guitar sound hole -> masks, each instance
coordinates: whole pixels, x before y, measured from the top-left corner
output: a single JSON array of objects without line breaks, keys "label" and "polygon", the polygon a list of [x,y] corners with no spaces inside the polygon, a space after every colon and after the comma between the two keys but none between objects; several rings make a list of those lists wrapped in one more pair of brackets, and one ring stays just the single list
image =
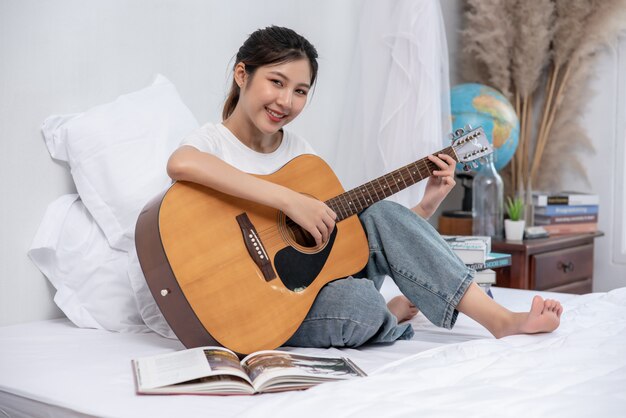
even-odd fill
[{"label": "guitar sound hole", "polygon": [[290,219],[288,217],[286,224],[288,233],[294,242],[303,247],[308,248],[312,248],[316,247],[316,243],[314,237],[307,231],[302,228],[297,224]]}]

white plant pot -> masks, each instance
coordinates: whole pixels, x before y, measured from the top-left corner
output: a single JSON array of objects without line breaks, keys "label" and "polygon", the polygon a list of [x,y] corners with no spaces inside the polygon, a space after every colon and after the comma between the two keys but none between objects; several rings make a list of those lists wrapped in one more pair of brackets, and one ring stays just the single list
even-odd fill
[{"label": "white plant pot", "polygon": [[505,219],[505,234],[506,240],[515,241],[522,241],[524,233],[525,221],[523,220],[514,221],[509,219]]}]

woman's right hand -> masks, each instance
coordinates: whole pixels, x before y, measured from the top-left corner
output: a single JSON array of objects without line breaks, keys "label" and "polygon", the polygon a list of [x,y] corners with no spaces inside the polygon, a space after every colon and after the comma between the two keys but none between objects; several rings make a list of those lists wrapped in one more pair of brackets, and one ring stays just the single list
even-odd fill
[{"label": "woman's right hand", "polygon": [[327,241],[335,226],[336,213],[323,202],[309,196],[296,192],[290,190],[286,206],[283,211],[287,216],[312,235],[318,246]]}]

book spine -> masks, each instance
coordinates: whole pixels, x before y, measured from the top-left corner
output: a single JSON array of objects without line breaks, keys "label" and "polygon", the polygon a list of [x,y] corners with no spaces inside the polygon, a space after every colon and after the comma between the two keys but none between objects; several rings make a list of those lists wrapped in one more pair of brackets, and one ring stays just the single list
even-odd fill
[{"label": "book spine", "polygon": [[596,221],[591,223],[560,224],[546,225],[542,227],[553,235],[565,234],[584,233],[592,233],[597,231],[598,225]]},{"label": "book spine", "polygon": [[537,195],[533,196],[533,203],[537,206],[562,205],[577,206],[584,205],[597,205],[599,202],[599,197],[596,195],[574,194],[570,195]]},{"label": "book spine", "polygon": [[485,236],[460,236],[442,235],[442,237],[446,242],[452,249],[471,250],[478,250],[485,249],[487,253],[491,252],[491,237]]},{"label": "book spine", "polygon": [[485,270],[480,270],[475,272],[474,279],[472,280],[478,284],[495,284],[496,282],[496,273],[494,270],[488,269],[483,269]]},{"label": "book spine", "polygon": [[598,218],[597,214],[592,214],[590,215],[552,216],[539,215],[535,215],[534,222],[535,225],[546,225],[561,224],[584,223],[590,223],[597,222]]},{"label": "book spine", "polygon": [[509,256],[510,257],[498,258],[499,259],[486,260],[485,265],[487,269],[491,269],[501,267],[505,267],[511,265],[511,257]]},{"label": "book spine", "polygon": [[489,259],[482,263],[478,263],[466,264],[468,267],[478,271],[488,269],[492,269],[501,267],[505,267],[511,265],[511,256],[493,259]]},{"label": "book spine", "polygon": [[482,242],[448,242],[449,246],[454,250],[476,250],[483,251],[487,249],[486,243]]},{"label": "book spine", "polygon": [[575,215],[583,215],[598,214],[599,205],[583,205],[579,206],[559,205],[549,205],[551,206],[535,207],[534,212],[537,215],[552,216]]}]

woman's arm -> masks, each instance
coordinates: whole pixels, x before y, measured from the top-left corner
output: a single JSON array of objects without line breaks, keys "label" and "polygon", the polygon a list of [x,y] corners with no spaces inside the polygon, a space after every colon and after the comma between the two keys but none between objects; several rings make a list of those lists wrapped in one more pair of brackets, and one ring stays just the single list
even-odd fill
[{"label": "woman's arm", "polygon": [[430,155],[427,157],[438,166],[441,170],[434,170],[428,180],[424,195],[421,201],[412,210],[423,218],[428,219],[436,210],[455,185],[454,174],[454,170],[457,162],[450,156],[445,154],[439,154],[438,156]]},{"label": "woman's arm", "polygon": [[311,234],[319,245],[327,240],[335,225],[336,214],[325,203],[284,187],[248,174],[241,171],[211,154],[202,152],[191,146],[181,146],[171,156],[167,164],[167,173],[172,179],[192,182],[203,185],[233,196],[253,201],[282,211],[290,218]]}]

